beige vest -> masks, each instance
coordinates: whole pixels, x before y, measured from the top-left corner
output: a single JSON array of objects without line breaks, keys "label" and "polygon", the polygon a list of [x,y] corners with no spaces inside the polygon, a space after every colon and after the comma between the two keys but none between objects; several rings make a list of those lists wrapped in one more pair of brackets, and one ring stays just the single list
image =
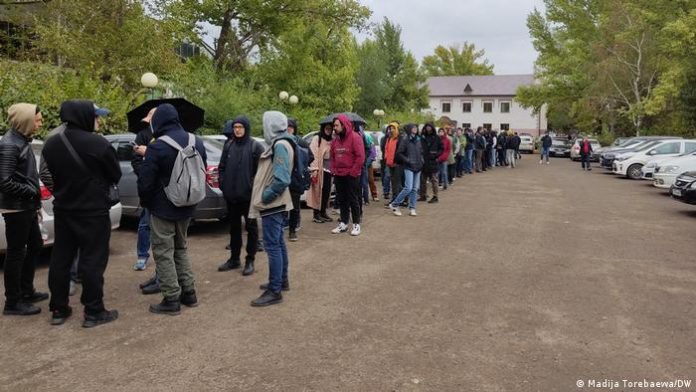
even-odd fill
[{"label": "beige vest", "polygon": [[[272,146],[260,156],[257,171],[254,180],[249,214],[249,218],[253,219],[262,217],[264,211],[280,207],[284,207],[284,211],[289,211],[293,209],[292,200],[288,186],[279,198],[278,197],[270,203],[266,204],[262,202],[262,197],[263,191],[273,182],[273,149]],[[284,139],[278,142],[284,144],[288,151],[288,156],[290,164],[290,172],[292,172],[294,161],[294,152],[290,143]]]}]

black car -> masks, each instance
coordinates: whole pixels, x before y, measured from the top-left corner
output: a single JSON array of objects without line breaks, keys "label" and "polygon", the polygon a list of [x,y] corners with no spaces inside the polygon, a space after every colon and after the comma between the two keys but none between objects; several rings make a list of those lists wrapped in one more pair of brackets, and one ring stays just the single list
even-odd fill
[{"label": "black car", "polygon": [[570,151],[572,144],[567,138],[563,137],[552,137],[552,145],[549,150],[549,155],[552,157],[570,157]]},{"label": "black car", "polygon": [[687,172],[679,175],[670,189],[670,195],[675,199],[688,204],[696,204],[696,172],[692,171],[693,172]]}]

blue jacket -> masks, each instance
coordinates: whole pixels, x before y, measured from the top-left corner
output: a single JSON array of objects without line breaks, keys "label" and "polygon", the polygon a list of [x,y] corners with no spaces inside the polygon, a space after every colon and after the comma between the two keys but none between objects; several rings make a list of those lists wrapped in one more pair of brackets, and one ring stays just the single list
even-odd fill
[{"label": "blue jacket", "polygon": [[[192,217],[196,207],[176,207],[169,201],[163,189],[169,182],[178,151],[160,140],[156,140],[148,146],[144,159],[140,167],[138,179],[138,192],[142,206],[149,209],[152,214],[161,219],[172,221],[177,221]],[[170,104],[163,104],[158,107],[152,119],[153,135],[156,139],[166,134],[183,147],[187,146],[189,134],[181,127],[176,109]],[[204,143],[196,137],[196,149],[201,156],[205,165],[207,165],[207,157]]]}]

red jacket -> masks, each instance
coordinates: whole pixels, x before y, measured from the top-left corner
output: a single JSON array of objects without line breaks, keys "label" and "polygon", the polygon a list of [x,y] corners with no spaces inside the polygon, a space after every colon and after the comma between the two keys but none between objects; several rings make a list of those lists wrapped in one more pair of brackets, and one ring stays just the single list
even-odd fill
[{"label": "red jacket", "polygon": [[365,160],[365,151],[362,137],[353,130],[352,122],[344,115],[339,115],[338,119],[341,123],[345,131],[342,136],[335,136],[332,141],[331,146],[331,150],[332,174],[336,176],[349,176],[357,178],[360,177]]},{"label": "red jacket", "polygon": [[441,140],[443,145],[443,150],[442,154],[438,157],[438,162],[442,163],[448,161],[449,155],[451,152],[451,144],[450,139],[445,135],[440,137]]}]

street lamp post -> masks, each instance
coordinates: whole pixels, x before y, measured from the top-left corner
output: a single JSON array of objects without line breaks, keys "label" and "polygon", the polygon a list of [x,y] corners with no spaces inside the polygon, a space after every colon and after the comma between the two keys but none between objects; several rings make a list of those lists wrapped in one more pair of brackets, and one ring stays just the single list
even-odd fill
[{"label": "street lamp post", "polygon": [[144,88],[148,88],[149,89],[151,94],[151,98],[149,99],[154,99],[154,89],[158,84],[158,78],[154,73],[148,72],[141,76],[141,83]]},{"label": "street lamp post", "polygon": [[385,114],[384,110],[379,109],[375,109],[373,112],[374,117],[376,117],[378,121],[378,129],[382,130],[381,129],[381,119]]}]

